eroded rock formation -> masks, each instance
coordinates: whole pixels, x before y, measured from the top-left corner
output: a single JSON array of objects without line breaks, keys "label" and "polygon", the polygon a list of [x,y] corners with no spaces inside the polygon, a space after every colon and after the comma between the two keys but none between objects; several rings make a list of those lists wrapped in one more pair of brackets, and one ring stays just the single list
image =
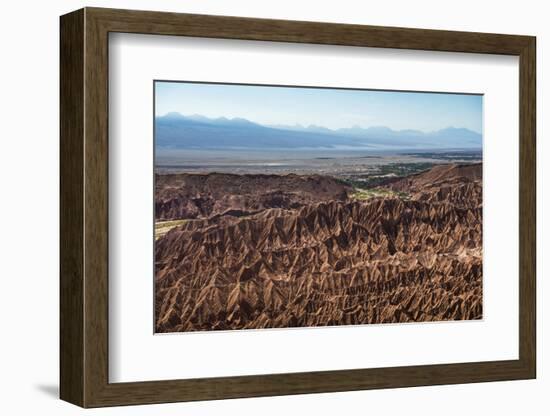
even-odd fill
[{"label": "eroded rock formation", "polygon": [[318,175],[258,175],[248,174],[244,175],[215,173],[207,174],[180,174],[156,175],[155,194],[155,203],[156,219],[161,220],[207,218],[230,211],[243,215],[260,211],[269,208],[297,208],[314,202],[336,200],[345,200],[351,187],[340,180],[330,177]]},{"label": "eroded rock formation", "polygon": [[[336,179],[319,176],[205,175],[181,175],[157,178],[157,219],[182,218],[182,214],[192,219],[168,232],[156,241],[156,332],[268,328],[477,319],[482,318],[482,214],[481,165],[446,165],[391,183],[387,187],[410,195],[405,200],[395,196],[356,201],[347,197],[351,188]],[[264,196],[278,191],[288,197],[266,203]],[[196,199],[211,201],[206,205],[197,206]]]}]

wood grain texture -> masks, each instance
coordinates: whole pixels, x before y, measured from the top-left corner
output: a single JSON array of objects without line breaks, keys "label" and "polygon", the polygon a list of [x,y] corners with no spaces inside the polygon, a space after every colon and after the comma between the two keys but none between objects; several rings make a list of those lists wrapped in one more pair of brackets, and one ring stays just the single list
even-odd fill
[{"label": "wood grain texture", "polygon": [[86,65],[84,69],[85,89],[84,99],[85,103],[84,152],[85,163],[84,184],[85,188],[84,205],[85,254],[84,259],[84,288],[86,296],[84,307],[85,315],[84,330],[86,337],[84,358],[86,363],[85,384],[85,407],[96,401],[108,379],[108,33],[99,26],[99,22],[86,13],[85,50],[84,54]]},{"label": "wood grain texture", "polygon": [[343,24],[250,18],[141,11],[128,11],[112,9],[89,8],[85,10],[108,31],[117,32],[216,38],[240,39],[338,45],[427,50],[497,54],[518,54],[529,42],[530,37],[495,34],[402,28]]},{"label": "wood grain texture", "polygon": [[83,184],[84,161],[83,154],[83,137],[84,122],[83,105],[84,81],[83,77],[84,59],[84,11],[78,11],[61,19],[60,26],[61,33],[60,40],[60,179],[60,398],[79,405],[84,405],[83,379],[85,372],[83,357],[84,341],[84,322],[83,257],[84,253],[83,204],[84,189]]},{"label": "wood grain texture", "polygon": [[520,55],[520,102],[519,106],[520,122],[520,141],[519,145],[520,161],[520,168],[519,193],[520,197],[519,218],[519,230],[520,242],[519,247],[520,315],[519,319],[520,359],[529,370],[531,377],[536,378],[536,41],[533,37],[528,45],[523,49]]},{"label": "wood grain texture", "polygon": [[[341,391],[534,378],[536,373],[535,296],[535,43],[534,37],[288,21],[88,8],[61,17],[61,395],[63,399],[84,407],[90,407]],[[520,322],[519,360],[352,370],[128,383],[108,383],[108,36],[108,32],[117,32],[323,44],[515,55],[520,56]]]}]

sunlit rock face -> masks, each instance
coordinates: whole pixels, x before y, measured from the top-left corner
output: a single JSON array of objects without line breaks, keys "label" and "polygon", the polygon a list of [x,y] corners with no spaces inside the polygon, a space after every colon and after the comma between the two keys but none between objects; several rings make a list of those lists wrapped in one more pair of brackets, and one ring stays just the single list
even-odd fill
[{"label": "sunlit rock face", "polygon": [[273,328],[482,319],[482,164],[458,165],[438,165],[425,172],[392,180],[380,185],[385,195],[356,200],[351,186],[335,178],[318,175],[260,175],[198,174],[161,175],[156,178],[155,202],[157,220],[187,219],[164,234],[155,242],[155,306],[156,332]]}]

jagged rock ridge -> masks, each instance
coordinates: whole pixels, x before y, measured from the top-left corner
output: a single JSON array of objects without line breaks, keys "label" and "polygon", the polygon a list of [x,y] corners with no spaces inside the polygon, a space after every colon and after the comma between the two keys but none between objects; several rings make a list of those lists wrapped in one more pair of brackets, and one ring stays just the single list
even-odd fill
[{"label": "jagged rock ridge", "polygon": [[[476,319],[482,318],[482,228],[481,165],[471,168],[452,165],[445,168],[438,167],[420,175],[387,185],[411,194],[411,199],[404,200],[394,197],[357,201],[350,200],[338,181],[328,191],[315,193],[310,179],[290,174],[283,180],[291,182],[303,200],[297,205],[260,209],[247,215],[200,215],[170,231],[156,242],[156,331],[162,332],[259,328],[267,328]],[[229,189],[222,178],[215,178],[226,190],[225,197],[252,189],[269,189],[267,182],[281,180],[271,178],[263,185],[257,182],[247,187],[244,183],[264,180],[256,176],[248,178],[241,175],[235,189]],[[299,186],[311,186],[312,192],[299,192]],[[216,195],[216,187],[210,182],[209,193]],[[332,193],[339,197],[322,199]],[[189,194],[189,184],[181,185]]]},{"label": "jagged rock ridge", "polygon": [[242,215],[256,212],[269,208],[297,208],[314,202],[336,200],[345,200],[351,187],[340,180],[330,177],[318,175],[255,175],[251,174],[243,175],[215,173],[207,174],[182,174],[156,175],[155,196],[155,208],[157,220],[206,218],[230,211],[238,212]]}]

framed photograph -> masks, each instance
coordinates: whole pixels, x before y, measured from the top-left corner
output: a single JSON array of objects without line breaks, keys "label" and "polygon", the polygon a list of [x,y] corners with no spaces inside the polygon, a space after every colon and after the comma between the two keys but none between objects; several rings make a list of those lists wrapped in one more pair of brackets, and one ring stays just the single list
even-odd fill
[{"label": "framed photograph", "polygon": [[92,407],[526,379],[536,377],[535,288],[535,37],[91,8],[61,16],[61,276],[60,335],[61,399],[85,407]]}]

